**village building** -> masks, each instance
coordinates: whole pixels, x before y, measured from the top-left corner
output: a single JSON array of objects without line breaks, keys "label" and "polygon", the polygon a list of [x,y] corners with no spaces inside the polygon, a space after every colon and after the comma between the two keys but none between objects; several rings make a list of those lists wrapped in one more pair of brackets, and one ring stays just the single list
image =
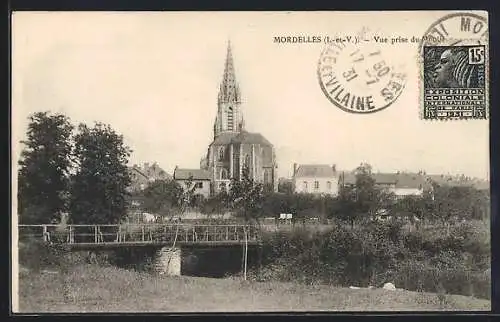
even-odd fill
[{"label": "village building", "polygon": [[141,191],[148,187],[149,184],[157,180],[172,180],[171,176],[164,170],[155,162],[151,166],[149,163],[145,163],[141,168],[138,164],[128,168],[129,174],[131,179],[131,183],[128,188],[128,191],[131,192]]},{"label": "village building", "polygon": [[[400,173],[372,173],[371,175],[375,182],[375,185],[385,190],[394,194],[396,198],[403,198],[407,196],[423,196],[425,191],[432,191],[432,186],[427,181],[425,175],[414,173]],[[339,185],[341,187],[354,187],[356,184],[356,175],[351,172],[343,172],[340,174]]]},{"label": "village building", "polygon": [[207,170],[199,169],[183,169],[176,167],[174,171],[174,179],[182,188],[186,190],[195,187],[194,194],[201,195],[206,198],[210,197],[211,191],[211,174]]},{"label": "village building", "polygon": [[213,139],[208,148],[206,156],[202,159],[200,165],[202,169],[209,172],[212,185],[212,193],[217,193],[223,190],[227,190],[232,179],[241,180],[246,170],[251,179],[264,184],[272,190],[277,192],[277,166],[274,147],[262,134],[246,131],[241,106],[241,95],[239,86],[236,80],[232,54],[230,44],[228,44],[227,53],[222,81],[218,96],[218,107],[213,128]]},{"label": "village building", "polygon": [[293,173],[293,184],[295,193],[308,193],[318,195],[324,195],[337,196],[339,191],[339,184],[338,186],[339,178],[334,165],[314,164],[303,164],[299,165],[295,163]]}]

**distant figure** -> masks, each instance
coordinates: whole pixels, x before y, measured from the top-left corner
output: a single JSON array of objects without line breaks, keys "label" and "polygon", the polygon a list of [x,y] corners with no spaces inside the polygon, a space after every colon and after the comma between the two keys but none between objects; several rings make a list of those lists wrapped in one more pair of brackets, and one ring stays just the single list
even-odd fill
[{"label": "distant figure", "polygon": [[476,65],[469,64],[468,59],[468,53],[466,48],[460,47],[448,49],[442,52],[439,62],[436,64],[433,75],[436,87],[445,88],[468,88],[477,86],[477,81],[473,78],[476,70]]}]

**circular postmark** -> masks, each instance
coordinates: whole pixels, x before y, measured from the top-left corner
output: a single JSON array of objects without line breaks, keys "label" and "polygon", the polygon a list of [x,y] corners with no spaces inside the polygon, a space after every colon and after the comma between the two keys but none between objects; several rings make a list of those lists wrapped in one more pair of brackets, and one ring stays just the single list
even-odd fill
[{"label": "circular postmark", "polygon": [[422,101],[421,118],[426,119],[487,119],[488,99],[488,23],[486,18],[478,14],[469,12],[460,12],[447,15],[437,20],[427,29],[419,43],[418,60],[420,71],[420,92]]},{"label": "circular postmark", "polygon": [[419,48],[422,52],[424,46],[450,46],[473,45],[484,45],[488,43],[488,24],[486,18],[477,14],[464,12],[465,13],[455,13],[447,15],[439,19],[430,26],[426,31],[420,42]]},{"label": "circular postmark", "polygon": [[328,44],[321,54],[318,65],[317,75],[322,90],[331,103],[346,112],[360,114],[372,113],[380,111],[391,105],[401,95],[406,83],[406,75],[393,66],[390,60],[385,59],[381,49],[366,41],[355,43],[344,42]]}]

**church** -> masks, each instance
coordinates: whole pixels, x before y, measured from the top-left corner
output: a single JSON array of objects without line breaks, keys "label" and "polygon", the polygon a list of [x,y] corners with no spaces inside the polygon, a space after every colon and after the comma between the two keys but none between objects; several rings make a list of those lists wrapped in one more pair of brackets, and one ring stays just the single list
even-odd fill
[{"label": "church", "polygon": [[261,134],[246,131],[242,110],[241,93],[236,79],[230,42],[228,43],[227,52],[222,80],[219,91],[217,103],[217,111],[213,128],[213,138],[206,155],[201,162],[200,167],[209,173],[211,179],[212,193],[217,193],[224,189],[228,190],[232,178],[241,180],[245,168],[248,172],[250,178],[265,185],[277,192],[277,167],[274,146]]}]

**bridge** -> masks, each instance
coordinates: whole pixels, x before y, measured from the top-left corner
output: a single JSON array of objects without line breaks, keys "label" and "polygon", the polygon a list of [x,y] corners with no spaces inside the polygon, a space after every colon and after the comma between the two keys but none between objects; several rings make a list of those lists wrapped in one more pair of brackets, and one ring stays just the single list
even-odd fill
[{"label": "bridge", "polygon": [[47,242],[67,245],[72,250],[87,250],[124,247],[155,246],[159,247],[172,246],[206,247],[248,245],[261,245],[260,230],[254,225],[210,225],[188,224],[132,224],[108,225],[18,225],[20,241],[28,239],[39,238]]}]

